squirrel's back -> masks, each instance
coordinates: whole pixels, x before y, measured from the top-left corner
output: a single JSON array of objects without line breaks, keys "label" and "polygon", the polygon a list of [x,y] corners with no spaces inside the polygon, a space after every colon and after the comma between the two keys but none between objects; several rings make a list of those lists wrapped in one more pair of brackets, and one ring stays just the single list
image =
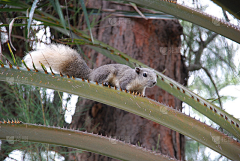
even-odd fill
[{"label": "squirrel's back", "polygon": [[85,62],[77,52],[77,51],[67,46],[60,44],[52,44],[50,45],[49,45],[43,49],[32,51],[23,58],[25,62],[29,68],[33,69],[33,67],[32,62],[33,62],[36,68],[40,70],[41,69],[41,63],[47,67],[51,66],[51,67],[54,71],[58,73],[67,74],[70,76],[72,76],[80,78],[88,79],[88,76],[92,70],[89,68]]}]

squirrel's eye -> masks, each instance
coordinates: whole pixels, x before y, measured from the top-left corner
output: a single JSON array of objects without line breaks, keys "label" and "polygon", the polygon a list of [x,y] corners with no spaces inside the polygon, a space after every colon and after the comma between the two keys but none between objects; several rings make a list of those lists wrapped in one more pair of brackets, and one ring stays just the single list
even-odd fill
[{"label": "squirrel's eye", "polygon": [[142,74],[144,75],[142,76],[147,77],[147,74],[145,73]]}]

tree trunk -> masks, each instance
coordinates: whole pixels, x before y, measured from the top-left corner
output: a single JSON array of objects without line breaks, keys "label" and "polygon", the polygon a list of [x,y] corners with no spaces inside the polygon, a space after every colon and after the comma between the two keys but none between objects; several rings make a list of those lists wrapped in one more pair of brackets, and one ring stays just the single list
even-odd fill
[{"label": "tree trunk", "polygon": [[[187,72],[183,62],[179,47],[181,43],[180,36],[182,33],[182,28],[177,20],[148,20],[132,18],[109,18],[104,20],[103,20],[92,30],[95,38],[108,44],[127,54],[133,58],[138,60],[156,70],[162,72],[167,76],[182,84],[186,84]],[[156,150],[161,153],[184,161],[184,148],[185,140],[184,136],[166,127],[131,113],[103,104],[81,98],[77,105],[76,113],[73,117],[72,128],[85,128],[86,131],[100,134],[123,140],[135,145],[137,144],[152,150]],[[168,105],[176,109],[182,109],[182,102],[158,87],[154,87],[146,90],[146,96]],[[84,48],[85,54],[96,64],[92,65],[95,68],[104,64],[115,63],[101,54],[99,54],[92,50]],[[92,8],[95,6],[99,6],[103,9],[133,10],[131,7],[118,5],[103,1],[94,1],[90,0],[86,6]],[[104,156],[86,152],[73,157],[78,160],[115,160]],[[105,17],[99,17],[99,20],[103,19]]]}]

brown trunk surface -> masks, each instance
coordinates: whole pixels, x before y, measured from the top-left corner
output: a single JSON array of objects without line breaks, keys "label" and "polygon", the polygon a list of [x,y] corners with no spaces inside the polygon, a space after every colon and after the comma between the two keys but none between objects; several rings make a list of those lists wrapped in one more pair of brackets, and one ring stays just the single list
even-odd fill
[{"label": "brown trunk surface", "polygon": [[[182,84],[186,84],[187,72],[185,66],[184,66],[179,47],[181,42],[180,37],[182,33],[182,28],[177,20],[152,20],[120,18],[116,18],[117,22],[111,26],[113,19],[108,18],[108,19],[101,21],[99,25],[92,30],[95,38],[112,46],[158,71],[163,72],[167,76]],[[184,136],[172,130],[154,122],[128,112],[103,104],[85,99],[81,99],[77,105],[76,112],[73,117],[72,128],[85,128],[86,131],[96,133],[113,137],[121,140],[130,141],[130,143],[135,145],[137,144],[147,148],[148,149],[156,149],[158,142],[158,136],[160,136],[159,143],[158,152],[182,160],[184,160],[184,147],[185,141]],[[146,96],[168,105],[176,109],[182,109],[182,102],[158,87],[154,87],[146,90]],[[93,67],[95,68],[104,64],[115,63],[106,57],[91,50],[84,48],[84,52],[92,61],[97,63]],[[108,2],[96,1],[90,0],[87,6],[91,8],[98,6],[104,9],[108,8],[122,10],[122,9],[131,10],[133,8],[124,6],[112,4]],[[72,157],[72,159],[83,160],[112,160],[111,158],[87,152]],[[171,50],[166,51],[166,47]]]}]

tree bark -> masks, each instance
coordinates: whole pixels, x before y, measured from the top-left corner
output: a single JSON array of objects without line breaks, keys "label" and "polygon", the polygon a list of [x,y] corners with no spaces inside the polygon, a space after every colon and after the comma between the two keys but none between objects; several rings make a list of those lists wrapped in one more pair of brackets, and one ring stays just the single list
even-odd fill
[{"label": "tree bark", "polygon": [[[95,38],[108,44],[127,54],[133,58],[138,60],[156,70],[162,72],[167,76],[182,84],[186,85],[187,77],[187,71],[180,53],[180,47],[181,41],[180,36],[182,33],[182,28],[177,20],[148,20],[132,18],[119,18],[113,19],[109,18],[101,21],[92,31]],[[86,131],[113,137],[130,143],[136,145],[140,145],[149,149],[153,149],[177,159],[184,160],[184,149],[185,141],[184,136],[168,128],[136,115],[107,105],[81,98],[77,105],[76,113],[73,117],[72,126],[74,128],[85,128]],[[154,87],[146,90],[146,96],[156,100],[176,109],[182,110],[182,102],[158,87]],[[100,54],[99,54],[92,50],[84,48],[84,53],[96,64],[88,64],[95,68],[104,64],[115,63],[111,60]],[[90,0],[87,5],[87,7],[101,6],[102,9],[134,10],[128,6],[118,5],[103,1],[94,1]],[[116,160],[103,156],[86,152],[73,157],[78,160]],[[116,24],[112,24],[111,20],[118,20]],[[99,20],[105,18],[99,16]],[[158,149],[156,148],[159,143]]]}]

